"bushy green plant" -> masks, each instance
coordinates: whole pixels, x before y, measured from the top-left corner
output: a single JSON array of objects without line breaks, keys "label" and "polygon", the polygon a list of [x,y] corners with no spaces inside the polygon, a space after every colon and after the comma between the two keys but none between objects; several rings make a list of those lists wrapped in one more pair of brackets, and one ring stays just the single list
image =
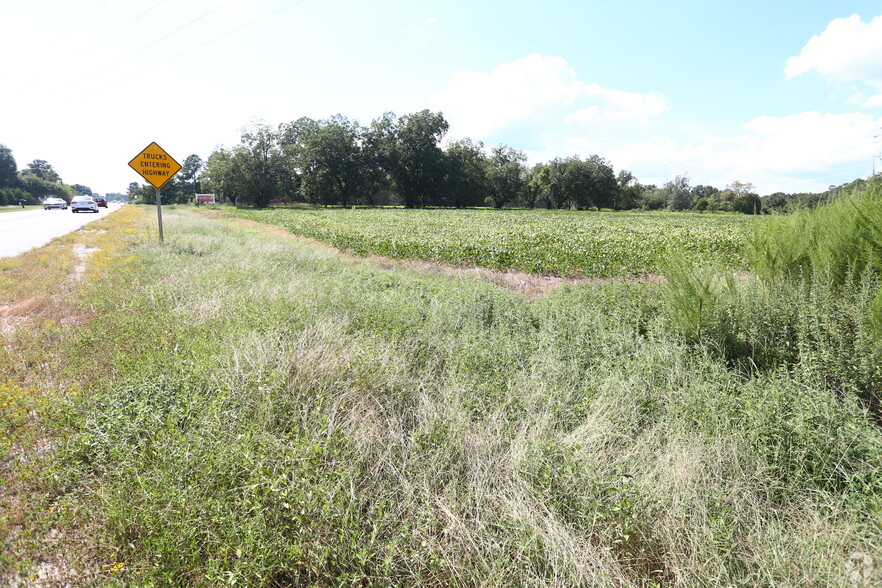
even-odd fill
[{"label": "bushy green plant", "polygon": [[879,272],[882,268],[882,185],[873,181],[849,194],[832,201],[824,206],[787,215],[774,216],[757,225],[748,241],[747,253],[753,269],[765,279],[797,278],[808,279],[814,277],[827,281],[834,285],[841,285],[852,275],[860,275],[868,268]]}]

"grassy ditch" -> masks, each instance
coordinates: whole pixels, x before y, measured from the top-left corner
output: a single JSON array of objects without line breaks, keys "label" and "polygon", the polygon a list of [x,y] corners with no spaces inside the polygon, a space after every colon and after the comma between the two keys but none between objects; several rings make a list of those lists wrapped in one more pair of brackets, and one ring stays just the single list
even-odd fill
[{"label": "grassy ditch", "polygon": [[[17,402],[31,402],[20,390],[39,387],[44,404],[2,414],[15,439],[4,455],[4,474],[19,485],[16,521],[4,520],[4,536],[14,555],[0,559],[0,580],[48,570],[82,582],[127,585],[465,585],[544,586],[871,585],[879,581],[882,436],[857,396],[798,366],[824,352],[809,341],[793,359],[745,370],[702,335],[690,335],[661,284],[621,282],[584,283],[531,300],[488,283],[343,259],[329,250],[183,210],[166,211],[166,246],[159,247],[139,229],[126,236],[123,225],[102,225],[119,245],[73,289],[89,311],[80,321],[5,332],[3,366],[12,366]],[[806,317],[826,314],[825,299],[805,297]],[[38,371],[35,366],[48,347],[55,351]],[[58,561],[61,546],[78,556]],[[27,435],[15,418],[34,426]]]}]

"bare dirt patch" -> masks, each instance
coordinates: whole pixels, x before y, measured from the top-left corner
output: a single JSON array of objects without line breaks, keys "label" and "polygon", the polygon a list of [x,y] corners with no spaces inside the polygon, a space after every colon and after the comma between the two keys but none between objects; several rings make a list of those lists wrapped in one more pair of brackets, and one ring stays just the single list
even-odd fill
[{"label": "bare dirt patch", "polygon": [[97,247],[87,247],[80,243],[78,243],[73,246],[73,251],[76,257],[76,264],[71,275],[74,280],[80,280],[85,272],[86,268],[87,259],[90,254],[101,250]]}]

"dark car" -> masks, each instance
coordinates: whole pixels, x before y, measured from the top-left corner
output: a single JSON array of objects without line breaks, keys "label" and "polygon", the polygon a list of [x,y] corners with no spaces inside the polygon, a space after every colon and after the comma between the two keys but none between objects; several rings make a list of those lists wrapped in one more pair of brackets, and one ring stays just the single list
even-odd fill
[{"label": "dark car", "polygon": [[95,195],[93,195],[93,198],[98,206],[101,207],[108,207],[108,203],[107,202],[103,197]]}]

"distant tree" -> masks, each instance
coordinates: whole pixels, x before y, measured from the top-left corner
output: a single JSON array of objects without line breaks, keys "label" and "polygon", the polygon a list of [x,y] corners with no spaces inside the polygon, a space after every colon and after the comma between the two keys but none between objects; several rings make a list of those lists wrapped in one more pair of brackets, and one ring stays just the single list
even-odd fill
[{"label": "distant tree", "polygon": [[[730,190],[737,196],[742,196],[750,194],[755,193],[753,184],[749,182],[741,182],[737,180],[726,186],[726,189]],[[830,188],[835,189],[835,186]]]},{"label": "distant tree", "polygon": [[613,206],[619,189],[613,169],[603,158],[595,155],[583,160],[573,156],[565,159],[556,158],[548,164],[551,171],[547,202],[556,208],[575,208],[581,210]]},{"label": "distant tree", "polygon": [[17,165],[11,149],[4,145],[0,144],[0,188],[13,187],[17,186],[18,182],[18,174]]},{"label": "distant tree", "polygon": [[24,200],[26,204],[33,204],[37,203],[37,199],[21,188],[9,187],[4,188],[0,188],[0,206],[7,205],[17,205],[20,200]]},{"label": "distant tree", "polygon": [[714,197],[712,196],[720,191],[716,188],[709,185],[698,185],[691,188],[691,196],[693,201],[696,201],[700,199],[709,199]]},{"label": "distant tree", "polygon": [[176,177],[182,182],[185,195],[185,202],[189,202],[194,197],[193,195],[201,192],[201,185],[198,178],[205,164],[201,158],[195,154],[191,154],[186,157],[181,170]]},{"label": "distant tree", "polygon": [[445,151],[445,180],[442,200],[443,204],[460,208],[468,206],[479,206],[484,204],[488,194],[487,161],[482,141],[475,143],[470,139],[466,138],[448,145]]},{"label": "distant tree", "polygon": [[56,182],[44,179],[34,173],[27,168],[19,173],[19,185],[36,199],[41,199],[47,196],[65,194],[73,189]]},{"label": "distant tree", "polygon": [[789,203],[787,195],[782,192],[776,192],[761,199],[762,201],[762,208],[764,211],[787,212]]},{"label": "distant tree", "polygon": [[487,178],[489,201],[496,209],[501,208],[510,202],[518,200],[524,191],[527,183],[526,156],[523,152],[501,145],[492,149],[492,153],[487,162]]},{"label": "distant tree", "polygon": [[[192,199],[186,184],[181,180],[180,172],[166,182],[161,189],[160,195],[162,203],[166,205],[177,204],[184,204],[188,202]],[[155,199],[155,189],[151,188],[154,192]]]},{"label": "distant tree", "polygon": [[[752,196],[753,192],[753,184],[736,181],[727,185],[724,190],[713,193],[708,210],[717,211],[730,212],[736,210],[736,202],[739,198]],[[742,199],[740,206],[743,208],[754,204],[748,204],[747,201]],[[748,198],[751,202],[753,198]]]},{"label": "distant tree", "polygon": [[748,214],[760,214],[762,210],[762,203],[759,196],[753,193],[749,193],[736,197],[733,203],[733,211]]},{"label": "distant tree", "polygon": [[57,173],[47,161],[39,159],[36,159],[29,163],[25,171],[26,172],[31,173],[41,179],[50,182],[57,183],[61,182],[61,179]]},{"label": "distant tree", "polygon": [[673,180],[666,182],[662,189],[662,196],[666,204],[667,209],[677,211],[691,209],[693,201],[692,190],[689,185],[689,178],[685,175],[677,175]]},{"label": "distant tree", "polygon": [[292,157],[300,178],[300,191],[306,200],[326,205],[337,204],[345,206],[358,202],[360,197],[367,191],[365,167],[363,160],[361,137],[362,131],[358,123],[338,115],[325,120],[308,123],[301,118],[301,123],[286,127],[287,133],[283,132],[287,157]]},{"label": "distant tree", "polygon": [[91,188],[87,186],[79,184],[73,184],[72,189],[80,194],[89,195],[93,194]]},{"label": "distant tree", "polygon": [[659,210],[664,208],[668,205],[667,198],[667,192],[662,188],[658,188],[655,184],[651,184],[644,187],[644,190],[642,200],[642,208],[645,210]]},{"label": "distant tree", "polygon": [[604,159],[597,155],[592,155],[584,161],[584,168],[589,177],[586,183],[586,191],[579,195],[579,208],[585,209],[593,207],[599,209],[612,207],[615,201],[618,188],[614,171],[611,165]]},{"label": "distant tree", "polygon": [[739,181],[736,181],[726,187],[726,191],[731,192],[733,196],[731,210],[747,214],[759,214],[762,208],[762,204],[760,198],[754,191],[753,184],[748,182],[744,183]]},{"label": "distant tree", "polygon": [[585,184],[588,178],[582,171],[582,161],[575,157],[562,158],[558,157],[549,162],[548,166],[550,171],[546,202],[549,208],[571,208],[575,207],[580,192],[585,190]]},{"label": "distant tree", "polygon": [[445,157],[439,145],[449,126],[442,114],[424,110],[417,113],[406,115],[396,119],[387,115],[374,123],[374,135],[382,139],[383,165],[387,172],[395,190],[408,208],[423,207],[440,203],[444,183]]},{"label": "distant tree", "polygon": [[617,210],[628,210],[638,207],[643,193],[643,188],[639,183],[634,175],[628,170],[621,170],[616,177],[616,182],[618,189],[615,194],[615,199],[613,203],[613,208]]},{"label": "distant tree", "polygon": [[547,164],[537,163],[530,170],[528,174],[527,181],[523,194],[523,200],[526,207],[530,209],[534,208],[540,200],[545,201],[551,180],[551,169]]},{"label": "distant tree", "polygon": [[239,201],[261,208],[268,206],[271,200],[280,193],[280,186],[284,177],[284,162],[279,145],[279,136],[273,129],[264,123],[256,123],[243,131],[240,144],[233,148],[229,172],[230,187]]},{"label": "distant tree", "polygon": [[200,179],[203,185],[210,192],[215,193],[218,201],[227,200],[234,202],[236,187],[236,177],[232,162],[233,155],[232,150],[221,147],[212,152],[205,164]]}]

